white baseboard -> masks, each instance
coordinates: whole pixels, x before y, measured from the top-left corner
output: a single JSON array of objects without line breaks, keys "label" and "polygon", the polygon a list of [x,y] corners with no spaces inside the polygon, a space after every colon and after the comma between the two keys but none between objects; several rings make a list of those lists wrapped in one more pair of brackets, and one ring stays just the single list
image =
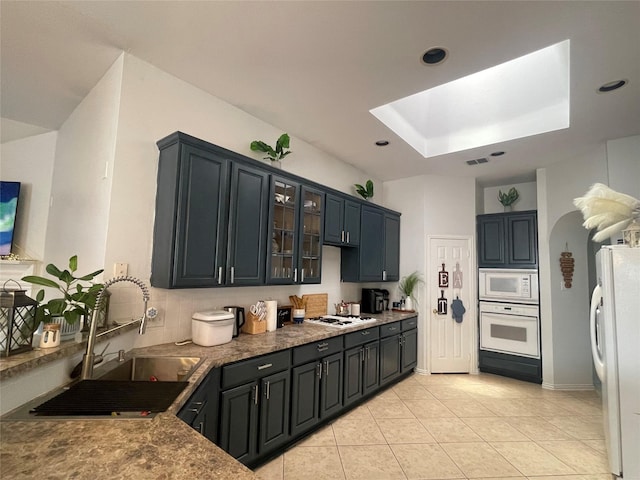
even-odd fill
[{"label": "white baseboard", "polygon": [[595,388],[593,384],[551,384],[543,382],[541,387],[544,389],[554,390],[577,391],[583,391],[594,390]]}]

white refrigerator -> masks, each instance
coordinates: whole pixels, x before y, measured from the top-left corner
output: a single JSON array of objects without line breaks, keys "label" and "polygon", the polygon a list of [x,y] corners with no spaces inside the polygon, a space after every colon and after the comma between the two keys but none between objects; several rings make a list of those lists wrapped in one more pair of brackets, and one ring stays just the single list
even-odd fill
[{"label": "white refrigerator", "polygon": [[624,245],[603,246],[596,256],[597,284],[592,293],[590,323],[592,352],[596,371],[602,383],[604,429],[611,473],[625,480],[640,480],[640,248],[630,248]]}]

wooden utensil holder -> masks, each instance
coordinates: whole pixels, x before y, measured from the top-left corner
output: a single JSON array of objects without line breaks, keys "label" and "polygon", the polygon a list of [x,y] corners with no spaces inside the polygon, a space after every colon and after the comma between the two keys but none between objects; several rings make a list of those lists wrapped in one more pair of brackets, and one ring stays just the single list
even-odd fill
[{"label": "wooden utensil holder", "polygon": [[258,334],[266,332],[266,317],[264,320],[260,321],[259,317],[250,312],[247,311],[246,320],[241,329],[242,333],[253,334]]}]

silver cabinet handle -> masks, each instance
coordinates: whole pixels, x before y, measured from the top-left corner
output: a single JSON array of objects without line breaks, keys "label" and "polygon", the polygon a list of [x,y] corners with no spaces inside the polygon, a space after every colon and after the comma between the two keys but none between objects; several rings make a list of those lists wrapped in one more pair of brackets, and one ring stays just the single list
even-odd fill
[{"label": "silver cabinet handle", "polygon": [[195,408],[189,408],[188,411],[193,412],[197,414],[199,414],[204,404],[204,402],[192,402],[191,405]]},{"label": "silver cabinet handle", "polygon": [[366,353],[367,362],[370,358],[370,347],[365,347]]},{"label": "silver cabinet handle", "polygon": [[266,382],[265,395],[266,399],[269,400],[270,396],[270,382]]},{"label": "silver cabinet handle", "polygon": [[257,367],[258,370],[261,370],[272,367],[274,365],[271,363],[266,363],[268,364],[264,364]]},{"label": "silver cabinet handle", "polygon": [[328,377],[328,372],[329,374],[328,365],[328,361],[325,361],[324,363],[325,377],[329,378]]},{"label": "silver cabinet handle", "polygon": [[351,232],[347,231],[346,236],[346,243],[350,243],[350,233]]},{"label": "silver cabinet handle", "polygon": [[345,230],[341,231],[341,242],[344,243],[345,241],[345,231],[343,231]]},{"label": "silver cabinet handle", "polygon": [[234,284],[235,280],[235,267],[232,266],[230,270],[230,283],[233,284]]},{"label": "silver cabinet handle", "polygon": [[366,336],[370,334],[372,332],[368,331],[364,331],[360,333],[362,334],[360,335]]},{"label": "silver cabinet handle", "polygon": [[218,269],[218,284],[222,284],[222,268],[221,265]]},{"label": "silver cabinet handle", "polygon": [[204,435],[204,422],[199,422],[198,428],[196,430],[202,435]]},{"label": "silver cabinet handle", "polygon": [[257,384],[253,386],[254,395],[253,393],[254,399],[254,404],[257,405],[258,405],[258,386]]},{"label": "silver cabinet handle", "polygon": [[388,327],[388,330],[390,331],[394,331],[398,328],[396,327]]},{"label": "silver cabinet handle", "polygon": [[323,351],[327,349],[329,344],[325,342],[318,344],[317,347],[318,351]]},{"label": "silver cabinet handle", "polygon": [[316,366],[316,373],[318,378],[321,379],[322,377],[322,366],[319,362]]},{"label": "silver cabinet handle", "polygon": [[304,268],[302,268],[301,271],[301,281],[303,284],[304,280]]},{"label": "silver cabinet handle", "polygon": [[297,270],[299,269],[295,268],[294,269],[294,277],[293,279],[294,283],[297,282]]},{"label": "silver cabinet handle", "polygon": [[385,281],[386,281],[387,277],[386,271],[383,270],[382,275],[382,280]]}]

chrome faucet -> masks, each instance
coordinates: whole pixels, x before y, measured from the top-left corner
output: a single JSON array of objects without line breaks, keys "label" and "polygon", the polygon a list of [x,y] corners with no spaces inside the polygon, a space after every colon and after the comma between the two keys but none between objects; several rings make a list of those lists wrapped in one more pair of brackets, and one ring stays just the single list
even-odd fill
[{"label": "chrome faucet", "polygon": [[86,352],[83,357],[83,362],[81,376],[81,380],[92,379],[95,356],[93,352],[96,340],[98,317],[98,313],[107,290],[113,284],[124,281],[133,283],[139,287],[142,291],[144,303],[144,310],[143,315],[140,320],[139,335],[144,334],[146,330],[147,308],[148,302],[150,297],[149,292],[145,284],[140,280],[134,277],[128,276],[121,276],[107,280],[104,284],[97,297],[94,309],[92,313],[90,329],[87,344]]}]

